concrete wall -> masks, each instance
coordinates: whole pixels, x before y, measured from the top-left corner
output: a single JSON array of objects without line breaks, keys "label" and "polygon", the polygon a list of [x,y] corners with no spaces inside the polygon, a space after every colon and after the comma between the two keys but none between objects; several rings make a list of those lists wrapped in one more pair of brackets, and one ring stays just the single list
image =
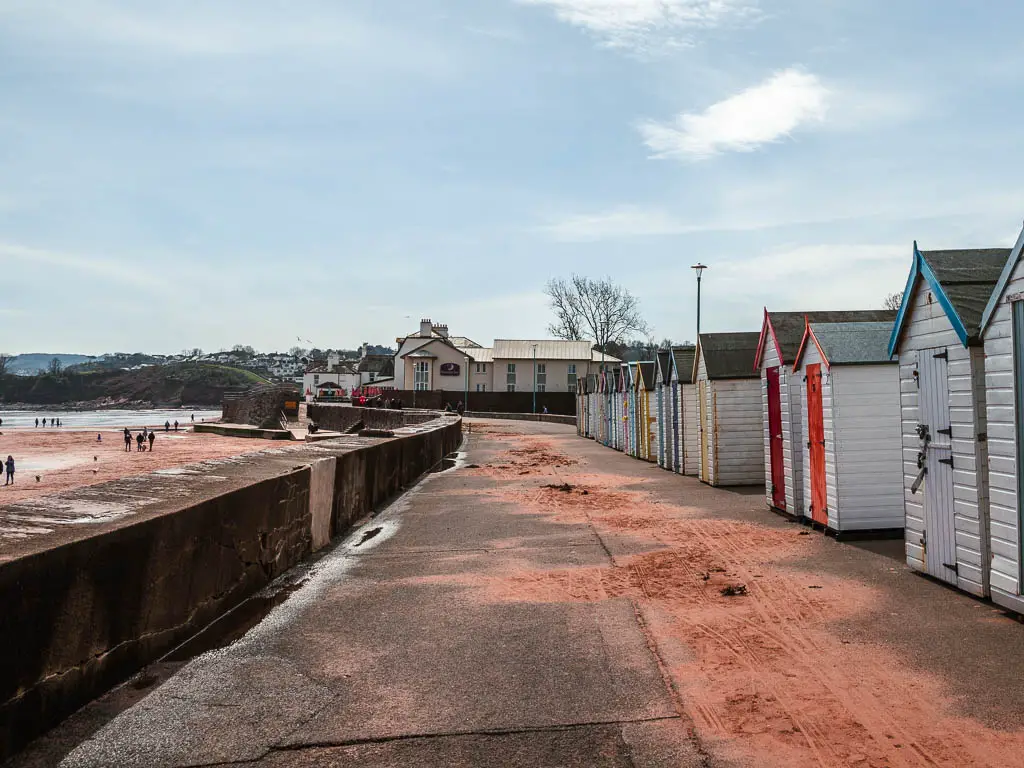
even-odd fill
[{"label": "concrete wall", "polygon": [[560,415],[546,414],[501,413],[480,411],[469,411],[465,412],[466,417],[532,421],[552,423],[557,423],[569,425],[577,425],[577,417]]},{"label": "concrete wall", "polygon": [[312,403],[307,406],[307,416],[314,421],[323,430],[344,432],[361,422],[364,428],[393,430],[399,428],[428,422],[436,418],[437,414],[433,412],[354,407],[349,405],[324,403]]},{"label": "concrete wall", "polygon": [[[480,392],[470,391],[468,395],[467,410],[478,412],[513,413],[533,413],[533,393],[496,391]],[[400,397],[405,408],[426,408],[442,410],[446,403],[455,408],[457,404],[465,399],[463,391],[422,391],[416,392],[408,391],[389,392],[385,397]],[[575,416],[576,410],[576,392],[538,392],[536,396],[536,409],[541,413],[546,405],[551,414]]]},{"label": "concrete wall", "polygon": [[[128,512],[88,524],[56,525],[37,536],[5,541],[0,547],[0,595],[4,596],[4,619],[0,625],[0,759],[152,661],[158,659],[351,526],[353,522],[402,491],[461,445],[461,420],[449,417],[402,430],[393,439],[347,438],[192,465],[186,475],[153,474],[90,487],[47,499],[48,507],[11,505],[0,510],[0,525],[16,522],[19,513],[45,517],[49,508],[55,518],[81,508],[83,514],[99,505],[122,506]],[[124,500],[133,494],[146,500],[133,507]]]},{"label": "concrete wall", "polygon": [[225,395],[222,405],[222,422],[249,425],[264,428],[280,428],[280,415],[285,409],[286,404],[297,404],[300,399],[300,392],[291,388],[267,387],[240,393],[230,393]]}]

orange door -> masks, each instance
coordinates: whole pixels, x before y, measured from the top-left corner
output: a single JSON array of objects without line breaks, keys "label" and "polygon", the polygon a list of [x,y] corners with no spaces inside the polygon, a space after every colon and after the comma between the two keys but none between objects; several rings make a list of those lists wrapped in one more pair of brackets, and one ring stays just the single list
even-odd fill
[{"label": "orange door", "polygon": [[811,491],[811,515],[813,520],[824,525],[828,524],[827,492],[825,462],[825,441],[823,419],[822,388],[822,377],[820,364],[807,365],[808,427],[809,464]]}]

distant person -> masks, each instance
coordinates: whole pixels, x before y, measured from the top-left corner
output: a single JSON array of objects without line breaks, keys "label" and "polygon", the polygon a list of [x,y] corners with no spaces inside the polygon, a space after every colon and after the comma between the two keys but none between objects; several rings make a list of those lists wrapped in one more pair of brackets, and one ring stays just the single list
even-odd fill
[{"label": "distant person", "polygon": [[174,423],[174,431],[177,432],[178,432],[179,428],[179,422],[176,420]]},{"label": "distant person", "polygon": [[169,421],[165,421],[165,426],[164,424],[165,432],[166,433],[170,431],[170,423]]},{"label": "distant person", "polygon": [[542,412],[543,414],[547,414],[549,413],[548,409],[549,408],[545,405]]},{"label": "distant person", "polygon": [[5,468],[6,470],[6,480],[5,485],[14,484],[15,468],[15,463],[13,456],[9,455],[6,460]]},{"label": "distant person", "polygon": [[452,412],[451,402],[446,402],[444,411],[448,413]]},{"label": "distant person", "polygon": [[155,433],[153,430],[148,433],[149,451],[152,452],[155,439]]},{"label": "distant person", "polygon": [[195,420],[194,415],[195,414],[191,414],[191,421],[193,424]]},{"label": "distant person", "polygon": [[102,442],[102,435],[103,434],[99,433],[97,435],[97,443]]},{"label": "distant person", "polygon": [[141,452],[144,451],[144,445],[145,439],[140,431],[136,437],[137,448],[137,452]]},{"label": "distant person", "polygon": [[47,419],[44,417],[42,420],[42,427],[45,428],[46,426]]},{"label": "distant person", "polygon": [[125,450],[129,452],[131,451],[131,446],[133,438],[129,429],[125,427],[124,434]]},{"label": "distant person", "polygon": [[456,410],[461,417],[464,413],[464,409],[465,410],[463,402],[460,400],[457,405]]},{"label": "distant person", "polygon": [[37,416],[35,419],[35,427],[38,428],[40,424],[39,418]]}]

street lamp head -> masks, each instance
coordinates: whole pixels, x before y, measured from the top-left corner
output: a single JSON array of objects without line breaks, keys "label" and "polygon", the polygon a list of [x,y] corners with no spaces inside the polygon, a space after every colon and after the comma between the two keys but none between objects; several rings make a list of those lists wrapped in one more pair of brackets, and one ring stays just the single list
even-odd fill
[{"label": "street lamp head", "polygon": [[697,278],[700,279],[702,272],[708,267],[699,262],[696,264],[690,267],[695,270],[697,275]]}]

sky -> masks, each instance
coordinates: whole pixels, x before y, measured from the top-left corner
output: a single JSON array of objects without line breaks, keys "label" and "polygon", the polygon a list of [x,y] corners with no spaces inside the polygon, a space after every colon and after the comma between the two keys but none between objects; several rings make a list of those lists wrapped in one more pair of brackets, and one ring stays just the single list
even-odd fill
[{"label": "sky", "polygon": [[694,263],[703,261],[702,330],[759,330],[763,309],[873,309],[905,284],[915,238],[922,249],[1011,245],[1024,219],[1024,155],[1018,147],[1024,95],[1023,3],[964,0],[222,0],[0,0],[0,347],[10,353],[214,350],[244,343],[265,351],[299,345],[349,349],[365,341],[389,344],[428,317],[476,340],[545,337],[550,315],[542,289],[549,278],[577,274],[612,278],[636,295],[656,338],[693,339],[696,325]]}]

